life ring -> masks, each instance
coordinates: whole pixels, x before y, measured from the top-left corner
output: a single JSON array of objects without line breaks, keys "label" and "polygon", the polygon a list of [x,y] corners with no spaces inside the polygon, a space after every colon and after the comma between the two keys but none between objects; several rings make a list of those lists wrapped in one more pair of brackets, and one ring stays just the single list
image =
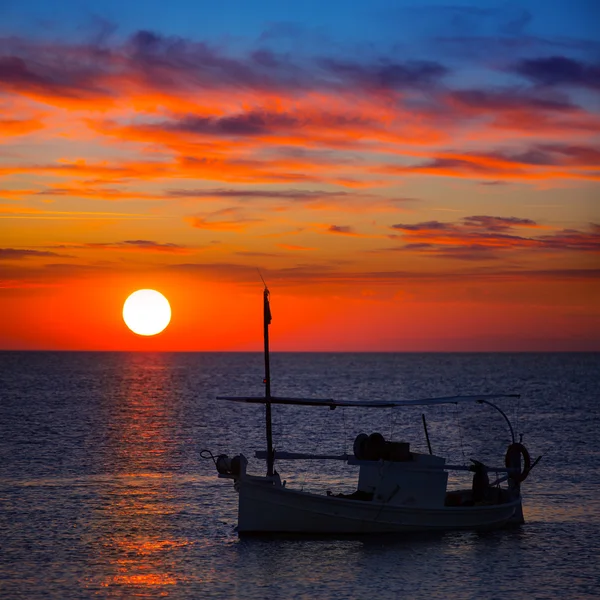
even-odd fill
[{"label": "life ring", "polygon": [[515,469],[517,464],[520,468],[521,460],[521,456],[523,459],[523,469],[518,473],[512,473],[508,476],[515,482],[519,483],[525,480],[529,473],[531,466],[531,460],[529,452],[523,444],[519,443],[512,443],[508,448],[505,457],[505,466],[510,469]]}]

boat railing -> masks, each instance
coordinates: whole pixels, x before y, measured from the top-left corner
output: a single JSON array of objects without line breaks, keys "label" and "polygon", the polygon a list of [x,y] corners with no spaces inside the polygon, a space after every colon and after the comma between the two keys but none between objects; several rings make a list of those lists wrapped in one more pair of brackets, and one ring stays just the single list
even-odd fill
[{"label": "boat railing", "polygon": [[[369,461],[356,459],[353,455],[345,454],[323,454],[301,453],[282,451],[275,451],[275,458],[277,461],[284,460],[337,460],[346,461],[351,465],[359,466],[372,464],[379,461]],[[466,471],[473,472],[474,467],[467,465],[452,465],[448,464],[434,465],[423,465],[409,461],[403,461],[396,464],[404,464],[409,468],[412,466],[421,470],[425,470],[438,471],[442,470],[453,471]],[[513,469],[505,467],[489,467],[484,465],[485,471],[496,473],[518,473],[519,469]],[[264,460],[268,454],[264,451],[255,451],[255,458]]]}]

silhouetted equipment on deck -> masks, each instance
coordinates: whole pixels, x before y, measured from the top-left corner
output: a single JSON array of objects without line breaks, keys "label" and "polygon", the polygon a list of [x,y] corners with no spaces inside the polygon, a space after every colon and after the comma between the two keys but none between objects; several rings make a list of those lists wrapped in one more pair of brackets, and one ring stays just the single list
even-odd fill
[{"label": "silhouetted equipment on deck", "polygon": [[361,432],[356,438],[353,445],[354,455],[357,460],[366,460],[375,461],[382,460],[394,462],[402,462],[412,460],[409,443],[405,442],[386,441],[382,434],[378,432],[375,432],[370,435]]}]

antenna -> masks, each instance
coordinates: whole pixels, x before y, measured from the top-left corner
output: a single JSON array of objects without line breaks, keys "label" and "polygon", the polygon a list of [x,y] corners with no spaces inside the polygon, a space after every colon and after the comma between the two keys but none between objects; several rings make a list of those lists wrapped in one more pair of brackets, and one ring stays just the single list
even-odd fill
[{"label": "antenna", "polygon": [[266,290],[267,288],[268,290],[267,285],[259,269],[257,267],[257,271],[262,282]]}]

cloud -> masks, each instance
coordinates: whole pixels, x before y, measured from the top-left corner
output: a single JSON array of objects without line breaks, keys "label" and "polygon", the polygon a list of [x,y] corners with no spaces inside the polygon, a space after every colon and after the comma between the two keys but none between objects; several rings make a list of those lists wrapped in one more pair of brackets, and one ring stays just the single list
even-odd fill
[{"label": "cloud", "polygon": [[[120,220],[150,220],[158,218],[156,216],[139,213],[131,213],[100,211],[73,211],[45,210],[33,207],[16,204],[0,204],[0,219],[23,220],[60,220],[64,221],[79,220],[107,220],[111,221]],[[19,198],[19,193],[24,191],[18,191],[14,196]]]},{"label": "cloud", "polygon": [[351,226],[330,225],[327,229],[328,232],[338,234],[349,235],[353,236],[358,235]]},{"label": "cloud", "polygon": [[18,136],[27,134],[42,129],[44,126],[40,119],[0,119],[0,136]]},{"label": "cloud", "polygon": [[383,60],[373,63],[362,62],[332,58],[321,58],[318,63],[328,74],[353,87],[371,90],[390,90],[429,87],[440,82],[443,77],[448,73],[449,69],[438,62],[428,61],[409,61],[401,63],[389,60]]},{"label": "cloud", "polygon": [[37,196],[58,196],[75,197],[108,200],[125,200],[134,199],[153,200],[164,199],[164,195],[144,192],[128,191],[116,189],[92,187],[85,183],[77,185],[65,186],[50,186],[45,189],[34,192]]},{"label": "cloud", "polygon": [[[0,92],[2,96],[0,131],[12,136],[30,133],[23,141],[41,146],[32,156],[47,156],[44,150],[49,139],[62,151],[56,160],[11,158],[0,167],[0,177],[13,178],[34,173],[40,184],[39,195],[114,200],[147,200],[193,196],[192,190],[168,189],[162,193],[135,190],[143,182],[200,181],[213,187],[213,197],[263,198],[319,209],[360,206],[390,210],[391,201],[314,189],[326,185],[358,190],[395,185],[407,175],[467,178],[502,183],[507,181],[548,182],[564,179],[598,180],[598,149],[590,144],[591,133],[600,127],[598,110],[575,86],[592,89],[598,63],[568,54],[592,54],[582,43],[544,57],[539,39],[530,47],[531,39],[510,35],[513,51],[501,64],[486,56],[468,61],[412,59],[394,47],[373,46],[361,53],[330,43],[301,51],[282,51],[278,42],[271,48],[268,35],[247,49],[140,30],[125,40],[100,35],[83,42],[35,40],[13,36],[0,39]],[[523,30],[531,16],[525,11],[472,10],[442,7],[435,18],[452,19],[451,30],[468,37],[470,19],[486,23],[488,43],[501,32]],[[214,187],[222,184],[311,186],[313,190],[249,190],[242,192]],[[472,81],[471,68],[481,74],[477,84],[458,86],[457,81]],[[74,157],[63,157],[71,139]],[[210,227],[200,214],[195,226]],[[106,147],[119,149],[107,161]]]},{"label": "cloud", "polygon": [[[464,253],[465,260],[458,263],[461,267],[438,269],[341,269],[336,261],[293,264],[287,267],[275,268],[261,265],[261,273],[266,280],[281,287],[288,285],[318,286],[326,284],[355,287],[365,284],[403,286],[413,283],[438,286],[442,283],[487,283],[524,282],[529,284],[533,281],[544,282],[570,282],[597,283],[600,278],[600,268],[563,267],[542,269],[522,268],[499,261],[488,261],[483,266],[467,259]],[[6,260],[0,267],[0,289],[32,288],[52,286],[60,286],[65,279],[76,277],[110,277],[123,269],[122,263],[82,264],[58,264],[54,263],[25,268]],[[225,262],[194,262],[154,265],[155,272],[176,272],[192,274],[206,281],[231,282],[241,285],[257,285],[258,278],[255,265]]]},{"label": "cloud", "polygon": [[223,117],[212,118],[206,117],[186,116],[175,122],[158,124],[154,127],[196,134],[206,134],[220,136],[254,136],[263,135],[275,131],[287,131],[303,127],[302,121],[297,117],[290,115],[278,113],[269,113],[265,111],[252,111],[245,113],[240,113]]},{"label": "cloud", "polygon": [[453,228],[452,224],[435,221],[429,221],[416,224],[396,224],[391,226],[392,229],[396,229],[406,231],[422,232],[423,231],[441,231],[448,230]]},{"label": "cloud", "polygon": [[506,149],[484,152],[441,152],[432,158],[409,166],[388,164],[376,168],[377,172],[386,172],[400,174],[426,174],[451,177],[461,177],[477,179],[488,177],[494,180],[532,181],[573,178],[600,180],[600,149],[596,147],[556,143],[532,145],[520,150]]},{"label": "cloud", "polygon": [[[134,122],[125,124],[109,119],[90,121],[89,126],[101,135],[114,137],[123,141],[160,144],[179,154],[185,155],[202,153],[204,161],[218,161],[222,166],[225,154],[240,160],[240,156],[261,149],[263,153],[263,159],[274,167],[289,165],[313,171],[322,165],[329,170],[353,167],[359,160],[354,158],[351,163],[339,155],[311,152],[306,149],[328,149],[335,150],[354,149],[366,146],[368,142],[403,143],[421,143],[426,139],[438,139],[442,136],[423,120],[419,122],[401,118],[405,110],[399,105],[396,116],[378,100],[368,101],[366,106],[354,105],[332,94],[318,103],[311,97],[298,100],[282,97],[276,110],[227,108],[226,101],[218,96],[211,99],[220,108],[218,115],[204,114],[206,109],[195,108],[195,113],[171,114],[168,119],[151,118],[144,122],[140,117]],[[276,152],[271,148],[275,144],[281,145],[281,150]],[[295,153],[289,149],[305,150]],[[243,94],[238,99],[243,103]],[[251,102],[262,101],[253,98]]]},{"label": "cloud", "polygon": [[529,137],[547,137],[552,138],[561,132],[569,132],[573,135],[581,134],[587,129],[599,126],[597,111],[587,109],[577,104],[561,87],[543,89],[516,87],[496,88],[491,86],[477,89],[451,90],[446,93],[431,111],[431,118],[443,118],[443,122],[447,127],[452,119],[464,126],[468,123],[478,128],[480,137],[486,132],[486,138],[501,132],[513,132],[521,134],[525,139]]},{"label": "cloud", "polygon": [[576,230],[561,230],[546,234],[525,236],[516,234],[516,230],[540,230],[549,229],[532,220],[513,217],[503,217],[478,215],[467,217],[456,223],[432,221],[410,224],[393,224],[390,229],[402,232],[401,239],[404,244],[375,251],[380,252],[396,251],[417,253],[426,256],[467,260],[486,260],[499,258],[502,253],[519,251],[568,252],[600,253],[600,226],[591,223],[586,231]]},{"label": "cloud", "polygon": [[[38,215],[43,213],[45,211],[31,207],[22,206],[18,204],[0,204],[0,218],[10,218],[10,216],[21,217],[29,216],[33,218]],[[7,197],[10,199],[11,197],[20,198],[18,191],[16,194],[0,194],[0,197]]]},{"label": "cloud", "polygon": [[[36,98],[41,98],[53,101],[59,100],[78,101],[87,101],[94,98],[109,98],[111,93],[100,85],[102,79],[103,69],[102,63],[107,63],[99,53],[93,61],[93,48],[80,49],[79,56],[67,46],[43,47],[13,38],[8,40],[3,40],[3,46],[10,52],[22,52],[21,56],[14,54],[0,56],[0,90],[7,92],[16,92]],[[38,56],[34,57],[37,51]]]},{"label": "cloud", "polygon": [[[600,277],[600,269],[590,268],[523,269],[507,267],[498,261],[484,268],[446,269],[442,271],[422,270],[418,271],[398,270],[341,271],[329,264],[304,264],[289,268],[261,268],[261,273],[266,280],[277,283],[282,286],[286,284],[319,285],[324,283],[356,286],[365,283],[398,285],[413,282],[438,285],[442,282],[467,282],[546,281],[597,281]],[[172,265],[167,269],[197,274],[209,281],[224,281],[255,285],[257,280],[256,268],[252,266],[224,262],[220,263],[187,263]]]},{"label": "cloud", "polygon": [[308,203],[325,199],[346,199],[354,195],[344,191],[332,192],[317,190],[298,190],[290,189],[286,190],[240,189],[208,188],[210,189],[172,189],[165,192],[166,197],[183,198],[191,198],[228,199],[228,198],[256,200],[270,199],[281,200],[303,203]]},{"label": "cloud", "polygon": [[553,87],[558,86],[574,86],[592,89],[600,91],[600,63],[588,63],[565,56],[556,55],[548,57],[533,59],[520,60],[513,68],[514,71],[541,86]]},{"label": "cloud", "polygon": [[515,227],[537,228],[541,227],[536,222],[530,219],[525,219],[514,217],[498,217],[481,215],[483,216],[475,216],[467,217],[462,221],[466,226],[481,227],[490,231],[505,231]]},{"label": "cloud", "polygon": [[315,248],[298,245],[284,243],[280,243],[276,245],[284,250],[293,251],[306,251],[315,250]]},{"label": "cloud", "polygon": [[346,86],[359,85],[367,90],[399,89],[430,84],[447,74],[447,68],[433,61],[404,61],[392,60],[388,57],[373,58],[365,57],[361,62],[337,60],[331,57],[318,57],[312,61],[264,48],[249,53],[247,59],[225,54],[222,49],[213,48],[203,42],[196,42],[173,36],[164,36],[155,32],[139,31],[131,37],[119,53],[125,57],[134,71],[142,71],[146,80],[156,86],[172,85],[184,76],[195,83],[203,85],[242,88],[279,90],[328,89],[341,83]]},{"label": "cloud", "polygon": [[[175,271],[192,273],[200,275],[208,281],[230,282],[243,283],[256,283],[258,278],[255,266],[251,266],[226,262],[221,263],[185,263],[170,265],[169,269]],[[270,270],[262,268],[260,272],[270,280],[269,274]]]},{"label": "cloud", "polygon": [[118,242],[91,242],[79,244],[74,243],[68,244],[60,244],[51,247],[54,248],[80,250],[110,250],[122,252],[143,252],[156,253],[179,254],[190,254],[193,250],[187,247],[172,243],[161,243],[149,240],[127,240]]},{"label": "cloud", "polygon": [[166,190],[164,194],[165,198],[185,198],[214,200],[233,199],[244,201],[251,201],[260,206],[261,202],[271,205],[275,201],[278,207],[291,205],[313,210],[337,210],[342,209],[346,212],[365,212],[372,213],[376,211],[387,212],[397,212],[420,201],[416,198],[393,197],[363,192],[290,189],[257,189],[205,188],[203,189],[174,189]]},{"label": "cloud", "polygon": [[[34,189],[0,189],[0,199],[22,199],[23,197],[33,195],[37,193],[38,191]],[[4,205],[5,207],[9,207],[13,206],[17,209],[20,207],[17,205]]]},{"label": "cloud", "polygon": [[[153,161],[129,161],[109,163],[105,161],[89,161],[82,159],[78,160],[62,160],[55,163],[37,164],[36,163],[5,166],[0,167],[0,176],[34,173],[44,175],[81,177],[92,178],[98,182],[111,182],[132,180],[156,179],[170,175],[173,169],[173,163]],[[73,188],[69,186],[55,189],[59,195],[67,193]],[[52,196],[52,189],[47,189],[48,194]],[[86,193],[83,188],[80,193]]]},{"label": "cloud", "polygon": [[276,258],[281,257],[281,254],[265,252],[253,251],[238,251],[234,253],[240,256],[255,257]]},{"label": "cloud", "polygon": [[118,243],[113,246],[117,249],[121,249],[125,248],[129,249],[133,249],[137,251],[182,254],[186,254],[190,252],[189,248],[173,243],[161,243],[149,240],[125,240],[125,241]]},{"label": "cloud", "polygon": [[[244,231],[247,225],[263,221],[262,219],[243,217],[244,216],[236,217],[239,213],[238,208],[228,208],[213,212],[203,216],[199,215],[185,217],[185,221],[194,228],[218,231]],[[235,216],[235,219],[221,219],[225,215]]]},{"label": "cloud", "polygon": [[546,248],[557,250],[564,250],[600,253],[600,225],[591,223],[587,231],[582,231],[574,229],[565,229],[558,231],[551,235],[541,236],[540,239]]},{"label": "cloud", "polygon": [[26,95],[60,104],[97,100],[99,107],[110,105],[122,95],[123,88],[184,92],[193,88],[264,91],[332,90],[341,87],[361,86],[364,93],[376,93],[382,90],[408,89],[434,83],[447,73],[447,67],[432,61],[397,61],[386,56],[349,61],[326,56],[308,60],[264,49],[250,52],[247,57],[240,57],[203,42],[141,30],[134,34],[122,44],[109,47],[106,42],[91,41],[86,44],[79,44],[35,42],[15,37],[0,39],[0,73],[1,89]]},{"label": "cloud", "polygon": [[44,251],[28,249],[0,248],[0,260],[20,260],[39,257],[53,257],[72,258],[72,256],[57,253],[50,251]]},{"label": "cloud", "polygon": [[175,249],[180,251],[183,247],[173,243],[159,243],[154,241],[146,240],[126,240],[122,244],[134,247],[148,249],[156,249],[160,251],[171,251]]},{"label": "cloud", "polygon": [[516,89],[493,90],[477,89],[460,90],[449,93],[448,100],[459,108],[464,108],[479,112],[488,111],[497,111],[504,112],[511,111],[538,110],[554,112],[565,112],[572,111],[578,107],[564,97],[559,97],[554,94],[548,93],[544,95],[537,94],[532,91],[524,91]]}]

